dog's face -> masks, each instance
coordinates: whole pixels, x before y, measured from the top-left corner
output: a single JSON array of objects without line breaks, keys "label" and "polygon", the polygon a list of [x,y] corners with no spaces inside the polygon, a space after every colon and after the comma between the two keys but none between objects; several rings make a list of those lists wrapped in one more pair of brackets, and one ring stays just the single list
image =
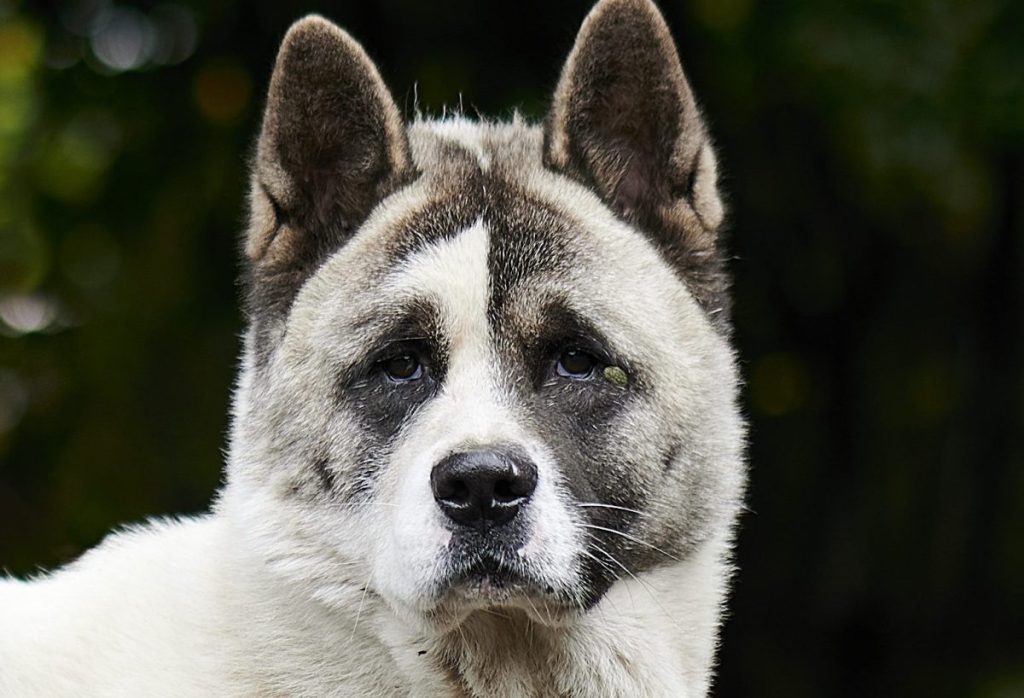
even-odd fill
[{"label": "dog's face", "polygon": [[563,73],[546,126],[422,121],[406,127],[370,60],[350,37],[321,18],[302,20],[289,32],[275,66],[253,177],[252,219],[248,236],[250,329],[237,403],[229,485],[246,503],[246,525],[274,571],[328,604],[350,604],[353,587],[381,596],[402,615],[447,628],[477,608],[515,605],[544,623],[563,622],[597,602],[614,582],[678,560],[729,524],[740,493],[742,426],[734,405],[736,377],[725,334],[725,297],[715,233],[723,214],[715,188],[715,161],[666,27],[647,0],[606,0],[589,16]]}]

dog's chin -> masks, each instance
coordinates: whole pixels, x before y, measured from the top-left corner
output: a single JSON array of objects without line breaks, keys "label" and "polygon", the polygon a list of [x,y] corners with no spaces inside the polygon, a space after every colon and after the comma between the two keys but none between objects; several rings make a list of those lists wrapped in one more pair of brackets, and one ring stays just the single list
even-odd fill
[{"label": "dog's chin", "polygon": [[538,624],[555,627],[570,625],[579,615],[581,608],[573,593],[541,578],[524,569],[507,565],[500,561],[489,558],[481,558],[453,565],[437,584],[436,602],[424,615],[428,623],[439,631],[447,631],[465,622],[468,617],[477,613],[487,613],[497,618],[522,613]]}]

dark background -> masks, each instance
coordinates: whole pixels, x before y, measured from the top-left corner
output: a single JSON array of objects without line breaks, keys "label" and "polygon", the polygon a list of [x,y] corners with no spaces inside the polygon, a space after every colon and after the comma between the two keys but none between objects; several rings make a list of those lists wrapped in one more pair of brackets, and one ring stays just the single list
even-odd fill
[{"label": "dark background", "polygon": [[[661,2],[717,140],[731,212],[736,334],[747,382],[746,410],[751,420],[751,489],[738,546],[739,573],[721,653],[719,696],[972,696],[998,698],[1024,695],[1024,18],[1024,3],[1007,0],[820,2],[816,0]],[[44,5],[0,0],[0,567],[22,575],[72,559],[113,526],[155,514],[202,511],[218,483],[239,332],[236,243],[245,213],[246,162],[277,43],[292,20],[313,8],[340,22],[366,45],[408,115],[415,101],[432,115],[460,103],[491,116],[508,116],[514,107],[538,119],[589,2],[402,1],[334,4],[228,1],[127,4],[82,0]]]}]

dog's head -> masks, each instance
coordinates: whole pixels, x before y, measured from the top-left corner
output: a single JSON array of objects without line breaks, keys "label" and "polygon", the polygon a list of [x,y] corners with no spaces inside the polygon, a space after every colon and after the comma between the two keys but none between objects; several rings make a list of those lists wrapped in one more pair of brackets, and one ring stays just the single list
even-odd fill
[{"label": "dog's head", "polygon": [[322,18],[304,18],[287,33],[274,68],[252,179],[251,220],[245,243],[250,327],[236,407],[228,490],[242,505],[244,524],[274,571],[329,604],[349,604],[352,588],[367,588],[405,615],[444,626],[483,606],[518,606],[542,622],[557,622],[597,602],[614,582],[681,559],[730,523],[741,485],[741,423],[734,404],[736,379],[727,337],[725,285],[716,235],[723,214],[715,183],[715,159],[671,38],[658,10],[647,0],[603,0],[588,17],[561,76],[546,124],[480,124],[459,119],[406,125],[372,62],[352,37]]}]

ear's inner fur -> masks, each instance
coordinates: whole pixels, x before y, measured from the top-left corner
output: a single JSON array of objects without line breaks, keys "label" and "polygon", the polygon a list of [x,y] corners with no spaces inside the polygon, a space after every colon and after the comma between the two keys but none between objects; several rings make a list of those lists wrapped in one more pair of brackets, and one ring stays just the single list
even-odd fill
[{"label": "ear's inner fur", "polygon": [[270,324],[282,319],[303,282],[330,253],[345,243],[384,197],[415,176],[405,128],[393,100],[372,62],[360,46],[340,28],[318,17],[309,17],[295,24],[284,38],[271,79],[260,138],[257,146],[251,196],[251,219],[244,250],[249,264],[248,312],[255,323]]},{"label": "ear's inner fur", "polygon": [[593,189],[618,216],[644,231],[679,272],[716,323],[724,327],[727,285],[718,248],[717,231],[724,215],[716,188],[714,155],[670,33],[658,10],[647,0],[616,0],[599,4],[586,19],[561,76],[545,128],[545,165]]}]

